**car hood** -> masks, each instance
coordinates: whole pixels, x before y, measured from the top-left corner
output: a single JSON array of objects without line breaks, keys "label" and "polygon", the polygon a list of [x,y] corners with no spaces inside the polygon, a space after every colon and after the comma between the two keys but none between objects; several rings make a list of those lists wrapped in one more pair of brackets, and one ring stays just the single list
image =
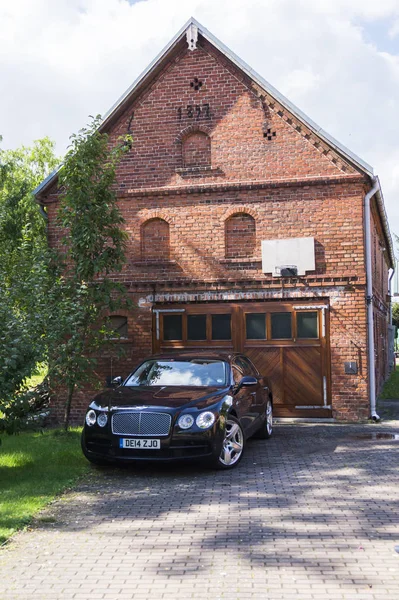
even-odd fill
[{"label": "car hood", "polygon": [[161,407],[167,407],[175,409],[180,409],[191,406],[201,409],[213,404],[223,397],[229,390],[229,388],[211,387],[194,387],[168,386],[138,387],[121,386],[116,389],[107,390],[97,395],[93,400],[92,404],[100,408],[129,407],[148,407],[152,406]]}]

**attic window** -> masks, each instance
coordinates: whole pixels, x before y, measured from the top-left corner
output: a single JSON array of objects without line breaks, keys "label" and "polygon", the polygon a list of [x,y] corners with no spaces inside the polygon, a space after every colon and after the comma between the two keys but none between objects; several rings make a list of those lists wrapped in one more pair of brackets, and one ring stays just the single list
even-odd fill
[{"label": "attic window", "polygon": [[183,164],[185,168],[207,167],[211,167],[211,141],[209,136],[205,133],[198,131],[196,131],[185,138],[182,147],[182,152]]}]

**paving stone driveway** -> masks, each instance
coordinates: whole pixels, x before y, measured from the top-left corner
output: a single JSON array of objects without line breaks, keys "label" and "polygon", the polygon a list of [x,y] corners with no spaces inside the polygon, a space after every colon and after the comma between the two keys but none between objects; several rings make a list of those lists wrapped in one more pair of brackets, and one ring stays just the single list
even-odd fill
[{"label": "paving stone driveway", "polygon": [[95,470],[76,492],[64,496],[43,513],[32,530],[18,534],[0,556],[0,600],[33,599],[47,600],[198,599],[211,600],[278,599],[399,599],[399,556],[393,548],[399,544],[398,517],[399,441],[366,438],[384,432],[399,433],[399,421],[381,425],[350,426],[330,425],[277,425],[273,439],[267,442],[255,440],[248,442],[246,455],[238,469],[228,472],[210,471],[198,466],[172,466]]}]

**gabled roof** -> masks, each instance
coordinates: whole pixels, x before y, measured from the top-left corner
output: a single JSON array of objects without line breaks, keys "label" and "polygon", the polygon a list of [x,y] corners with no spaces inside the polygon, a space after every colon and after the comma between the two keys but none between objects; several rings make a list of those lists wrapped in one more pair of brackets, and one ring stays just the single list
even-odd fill
[{"label": "gabled roof", "polygon": [[[243,72],[256,84],[285,108],[331,148],[337,152],[356,168],[370,178],[374,179],[373,168],[330,135],[291,102],[268,82],[259,75],[249,66],[221,42],[195,19],[191,17],[187,22],[109,110],[104,116],[99,130],[104,131],[121,113],[134,96],[152,79],[161,66],[168,58],[192,28],[224,55]],[[385,232],[390,248],[390,254],[393,259],[393,248],[381,190],[378,201]],[[62,165],[55,169],[34,191],[34,195],[37,196],[44,192],[54,181]]]},{"label": "gabled roof", "polygon": [[133,83],[105,115],[102,126],[105,127],[108,122],[136,89],[146,78],[151,73],[153,69],[185,36],[191,25],[194,25],[200,34],[233,63],[269,94],[329,145],[336,149],[352,163],[368,175],[373,177],[373,168],[359,157],[348,149],[325,131],[292,103],[275,88],[258,74],[195,19],[192,16],[182,28],[169,43]]}]

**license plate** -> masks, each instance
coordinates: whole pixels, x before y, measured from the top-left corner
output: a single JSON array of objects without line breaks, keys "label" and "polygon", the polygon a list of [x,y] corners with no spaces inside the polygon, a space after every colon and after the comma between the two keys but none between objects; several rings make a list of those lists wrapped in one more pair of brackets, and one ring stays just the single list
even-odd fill
[{"label": "license plate", "polygon": [[120,438],[119,443],[120,448],[138,449],[142,450],[145,449],[152,450],[156,449],[160,449],[160,439],[140,439],[124,438]]}]

